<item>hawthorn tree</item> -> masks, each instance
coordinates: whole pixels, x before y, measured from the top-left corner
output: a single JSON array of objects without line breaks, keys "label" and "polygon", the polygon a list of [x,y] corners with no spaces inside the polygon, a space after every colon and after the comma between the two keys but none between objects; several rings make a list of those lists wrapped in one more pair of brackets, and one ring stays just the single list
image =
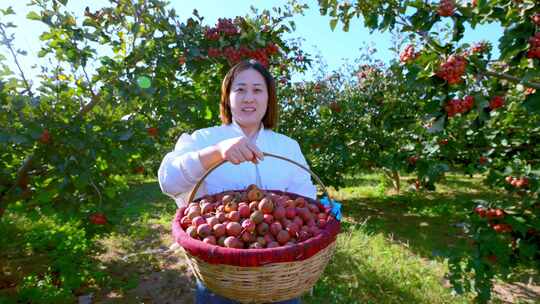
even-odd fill
[{"label": "hawthorn tree", "polygon": [[[421,144],[423,151],[448,163],[450,168],[459,168],[468,173],[483,172],[486,176],[486,183],[496,189],[509,191],[508,195],[498,201],[482,202],[471,213],[468,232],[472,240],[473,251],[451,258],[452,283],[457,291],[472,290],[477,292],[479,302],[489,301],[493,276],[507,274],[520,265],[538,267],[540,242],[538,228],[540,224],[538,198],[540,168],[538,162],[540,152],[534,142],[539,138],[540,104],[539,4],[532,0],[507,1],[499,0],[456,1],[452,0],[430,1],[340,1],[320,0],[321,14],[330,16],[330,26],[333,30],[339,22],[343,22],[343,29],[347,31],[353,18],[363,16],[364,25],[373,30],[402,32],[410,42],[402,51],[399,59],[392,62],[393,66],[400,65],[407,80],[402,84],[414,92],[422,92],[420,97],[426,101],[418,110],[423,113],[423,121],[432,137]],[[472,27],[489,23],[498,23],[505,29],[499,40],[500,58],[492,58],[489,43],[481,42],[471,45],[462,42],[466,24]],[[416,164],[422,155],[408,160]],[[426,167],[436,165],[428,160]]]}]

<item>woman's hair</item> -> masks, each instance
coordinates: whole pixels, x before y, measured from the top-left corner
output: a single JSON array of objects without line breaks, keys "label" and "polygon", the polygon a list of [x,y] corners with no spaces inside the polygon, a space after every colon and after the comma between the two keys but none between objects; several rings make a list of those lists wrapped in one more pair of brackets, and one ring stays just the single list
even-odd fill
[{"label": "woman's hair", "polygon": [[220,115],[221,121],[225,124],[232,124],[232,112],[231,112],[229,96],[232,84],[235,77],[244,70],[253,69],[259,72],[265,80],[268,93],[268,103],[266,112],[262,120],[265,128],[273,129],[277,126],[278,112],[278,107],[276,95],[276,88],[274,79],[267,69],[262,64],[255,60],[251,59],[249,60],[245,60],[238,63],[230,69],[223,80],[221,88]]}]

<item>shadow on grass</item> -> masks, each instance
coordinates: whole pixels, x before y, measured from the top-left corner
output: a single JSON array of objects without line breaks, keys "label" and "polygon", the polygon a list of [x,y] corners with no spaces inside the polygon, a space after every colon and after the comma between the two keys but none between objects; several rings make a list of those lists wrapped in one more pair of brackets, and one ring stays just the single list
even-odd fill
[{"label": "shadow on grass", "polygon": [[[109,285],[97,292],[96,297],[97,303],[168,303],[189,304],[193,303],[193,292],[194,284],[184,265],[179,263],[181,258],[175,254],[163,253],[149,257],[137,256],[131,259],[126,260],[118,259],[104,263],[105,266],[112,279]],[[167,261],[168,265],[152,266],[153,262],[145,261],[145,258],[159,259],[163,261]]]},{"label": "shadow on grass", "polygon": [[375,271],[366,264],[360,261],[340,250],[336,250],[335,254],[325,270],[323,276],[314,288],[313,295],[304,297],[305,303],[346,303],[350,304],[357,303],[422,303],[423,301],[413,294],[394,285],[394,283],[377,275]]},{"label": "shadow on grass", "polygon": [[[440,256],[448,256],[452,250],[469,250],[463,234],[463,228],[465,217],[474,207],[478,198],[487,201],[501,198],[501,194],[488,191],[481,191],[469,192],[465,191],[459,191],[436,193],[418,193],[410,192],[399,195],[380,197],[352,197],[343,201],[343,213],[349,219],[356,223],[365,223],[366,229],[373,233],[382,233],[405,245],[413,252],[425,258],[432,258]],[[462,185],[468,185],[465,181]]]}]

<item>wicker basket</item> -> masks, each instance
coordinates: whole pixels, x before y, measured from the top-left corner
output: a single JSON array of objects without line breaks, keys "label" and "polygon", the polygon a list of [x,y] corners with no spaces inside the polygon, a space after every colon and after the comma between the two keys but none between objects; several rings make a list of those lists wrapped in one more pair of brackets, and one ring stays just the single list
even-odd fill
[{"label": "wicker basket", "polygon": [[[283,301],[298,297],[310,289],[319,278],[335,249],[335,241],[340,229],[340,223],[332,216],[320,234],[305,241],[291,246],[262,249],[231,249],[208,244],[191,238],[184,232],[179,223],[182,215],[178,213],[173,221],[173,234],[175,239],[183,249],[189,265],[197,279],[213,292],[224,297],[243,303],[265,303]],[[323,188],[324,192],[329,195],[320,179],[309,169],[289,159],[268,153],[263,155],[282,159],[290,162],[309,172]],[[225,162],[221,162],[207,171],[191,192],[189,202],[193,201],[194,196],[202,182],[212,171]],[[266,190],[295,197],[303,197],[294,193]],[[246,266],[247,261],[256,261],[256,265]],[[304,197],[310,203],[317,204],[314,200]],[[268,259],[269,253],[272,258]]]}]

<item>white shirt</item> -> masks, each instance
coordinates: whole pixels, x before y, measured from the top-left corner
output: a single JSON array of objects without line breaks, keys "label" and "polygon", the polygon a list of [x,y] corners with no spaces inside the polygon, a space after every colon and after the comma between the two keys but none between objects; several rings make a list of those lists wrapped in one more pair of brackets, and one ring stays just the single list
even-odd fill
[{"label": "white shirt", "polygon": [[[198,157],[198,151],[202,149],[227,139],[245,135],[237,122],[228,125],[224,125],[197,130],[191,135],[185,133],[180,136],[174,150],[165,156],[160,166],[158,173],[159,183],[162,191],[173,198],[179,207],[186,204],[190,192],[203,175],[205,171]],[[258,164],[262,189],[279,190],[296,193],[311,198],[316,198],[316,189],[311,180],[310,174],[301,168],[289,162],[267,156]],[[251,184],[256,184],[256,166],[251,162],[245,162],[235,165],[227,161],[208,175],[199,189],[195,197],[200,197],[207,194],[213,194],[228,190],[242,190]],[[256,145],[261,151],[285,157],[308,167],[299,145],[295,140],[287,136],[275,132],[269,129],[261,128],[257,136]]]}]

